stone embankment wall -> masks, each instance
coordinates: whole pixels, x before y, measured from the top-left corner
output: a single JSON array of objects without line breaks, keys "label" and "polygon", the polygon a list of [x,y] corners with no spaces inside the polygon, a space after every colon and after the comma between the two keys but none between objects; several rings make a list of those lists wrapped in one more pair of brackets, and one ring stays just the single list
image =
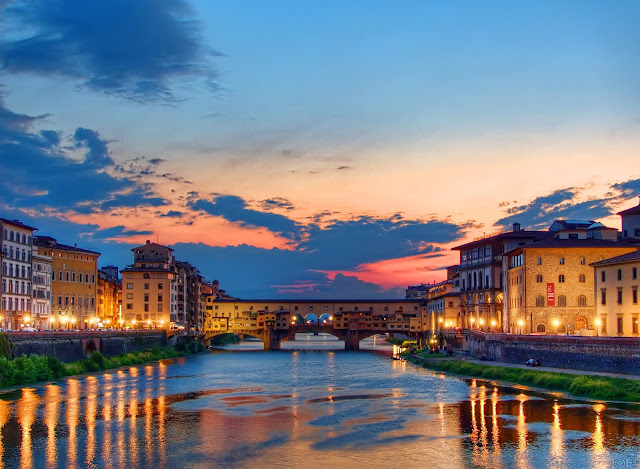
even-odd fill
[{"label": "stone embankment wall", "polygon": [[530,358],[538,359],[543,366],[582,370],[630,374],[640,374],[640,338],[628,338],[563,336],[540,336],[496,334],[485,334],[473,332],[469,334],[467,343],[470,354],[475,357],[484,355],[493,360],[514,363],[523,364]]},{"label": "stone embankment wall", "polygon": [[36,354],[52,356],[57,358],[63,362],[70,362],[82,359],[95,350],[102,352],[106,356],[112,356],[167,345],[167,337],[164,331],[142,332],[118,331],[110,331],[108,332],[53,332],[9,333],[8,337],[12,358],[25,354]]}]

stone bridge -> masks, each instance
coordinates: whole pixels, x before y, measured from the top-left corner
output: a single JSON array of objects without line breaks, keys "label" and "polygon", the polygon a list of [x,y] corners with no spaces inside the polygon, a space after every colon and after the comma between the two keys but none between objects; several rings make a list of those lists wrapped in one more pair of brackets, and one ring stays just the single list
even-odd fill
[{"label": "stone bridge", "polygon": [[320,302],[317,310],[324,312],[315,317],[316,321],[309,321],[310,313],[304,317],[293,308],[286,309],[282,306],[275,305],[278,309],[274,311],[267,308],[255,311],[250,309],[252,304],[240,306],[244,309],[234,307],[225,309],[220,308],[217,313],[206,315],[202,339],[207,345],[213,337],[228,333],[253,336],[263,341],[265,350],[279,350],[282,340],[293,340],[296,333],[324,333],[332,335],[345,342],[345,350],[358,350],[360,341],[368,337],[382,333],[400,333],[421,341],[426,340],[429,332],[425,330],[422,311],[418,308],[407,308],[404,302],[406,310],[399,306],[389,313],[390,307],[382,305],[379,312],[370,307],[363,312],[354,307],[347,311],[343,309],[326,312],[328,307]]}]

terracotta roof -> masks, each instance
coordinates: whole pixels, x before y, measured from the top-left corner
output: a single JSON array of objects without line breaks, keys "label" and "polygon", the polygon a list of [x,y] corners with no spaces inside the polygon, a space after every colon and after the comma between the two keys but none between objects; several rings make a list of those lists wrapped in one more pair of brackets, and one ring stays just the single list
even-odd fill
[{"label": "terracotta roof", "polygon": [[17,220],[11,220],[3,218],[0,218],[0,223],[12,225],[21,228],[31,230],[38,230],[37,228],[24,224]]},{"label": "terracotta roof", "polygon": [[82,253],[90,254],[99,256],[102,254],[98,252],[67,245],[58,243],[54,238],[47,236],[35,236],[33,245],[40,247],[57,250]]},{"label": "terracotta roof", "polygon": [[633,247],[626,243],[601,239],[588,238],[586,239],[569,239],[549,238],[526,245],[520,246],[510,251],[511,252],[521,249],[528,248],[596,248],[600,247],[603,248],[624,247],[628,248]]},{"label": "terracotta roof", "polygon": [[589,264],[594,267],[615,264],[624,263],[629,262],[640,261],[640,250],[638,250],[633,252],[607,259]]},{"label": "terracotta roof", "polygon": [[481,245],[495,240],[510,239],[544,239],[553,235],[548,231],[520,230],[518,231],[510,231],[489,237],[477,240],[461,245],[452,248],[452,250],[459,250],[469,248],[469,247]]}]

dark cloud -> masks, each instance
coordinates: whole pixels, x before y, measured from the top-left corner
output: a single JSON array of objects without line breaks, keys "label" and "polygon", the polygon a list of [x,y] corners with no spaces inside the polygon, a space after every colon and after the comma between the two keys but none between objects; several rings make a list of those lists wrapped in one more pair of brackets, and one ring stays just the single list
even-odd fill
[{"label": "dark cloud", "polygon": [[194,13],[185,0],[103,0],[99,1],[71,0],[16,0],[0,6],[0,15],[12,18],[15,28],[0,34],[0,70],[9,73],[28,73],[46,76],[59,75],[71,78],[83,88],[140,102],[160,101],[168,103],[177,101],[171,87],[176,80],[201,79],[212,89],[217,87],[210,59],[217,53],[204,47],[197,22],[193,19]]},{"label": "dark cloud", "polygon": [[165,200],[154,195],[150,187],[136,182],[130,178],[113,176],[107,171],[113,168],[114,162],[109,152],[107,143],[96,130],[79,127],[71,137],[72,149],[84,151],[83,159],[79,160],[69,156],[69,146],[64,146],[59,132],[48,130],[33,131],[32,127],[46,116],[35,117],[16,113],[6,108],[0,96],[0,175],[0,203],[19,208],[39,208],[50,207],[60,210],[71,210],[84,213],[124,206],[129,207],[144,205],[158,206],[166,204]]},{"label": "dark cloud", "polygon": [[266,199],[259,202],[259,205],[262,210],[269,211],[275,209],[281,209],[292,210],[295,208],[291,202],[288,199],[280,197],[273,197],[275,198]]},{"label": "dark cloud", "polygon": [[237,223],[241,226],[246,227],[264,227],[289,239],[296,240],[300,238],[301,232],[301,225],[294,221],[282,215],[254,210],[247,208],[247,204],[241,197],[230,195],[218,195],[212,200],[200,199],[188,201],[187,205],[192,209],[205,212],[211,215],[222,217],[231,222]]},{"label": "dark cloud", "polygon": [[345,170],[352,169],[352,167],[347,165],[343,165],[336,168],[339,170]]},{"label": "dark cloud", "polygon": [[636,196],[640,195],[640,178],[634,179],[612,185],[611,188],[620,192],[623,197],[627,197]]},{"label": "dark cloud", "polygon": [[97,240],[101,239],[114,238],[125,237],[137,235],[149,235],[153,233],[152,231],[141,230],[129,230],[122,225],[112,227],[95,231],[92,235],[92,238]]},{"label": "dark cloud", "polygon": [[171,210],[171,211],[168,212],[164,214],[160,214],[159,216],[161,217],[165,217],[178,218],[183,216],[184,214],[184,212]]}]

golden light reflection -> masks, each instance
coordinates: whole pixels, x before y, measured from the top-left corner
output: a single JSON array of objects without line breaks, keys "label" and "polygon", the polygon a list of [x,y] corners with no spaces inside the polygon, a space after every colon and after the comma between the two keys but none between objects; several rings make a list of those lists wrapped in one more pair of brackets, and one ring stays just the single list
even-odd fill
[{"label": "golden light reflection", "polygon": [[75,467],[78,450],[77,445],[77,430],[79,409],[80,391],[80,384],[78,380],[70,379],[67,382],[66,419],[68,430],[68,448],[67,455],[68,467]]},{"label": "golden light reflection", "polygon": [[501,454],[500,437],[500,429],[498,419],[498,414],[497,407],[499,400],[498,388],[494,388],[491,398],[492,406],[492,436],[493,450],[495,454]]},{"label": "golden light reflection", "polygon": [[593,406],[593,409],[596,413],[595,429],[592,435],[593,443],[594,444],[593,449],[594,453],[599,454],[605,453],[606,451],[604,443],[604,435],[602,425],[602,418],[601,414],[605,407],[603,404],[597,404]]},{"label": "golden light reflection", "polygon": [[[111,422],[112,418],[112,403],[113,391],[106,391],[103,395],[103,403],[102,414],[104,422],[104,427],[103,438],[101,443],[102,449],[102,458],[106,465],[106,467],[112,467],[112,453],[111,455],[112,447],[111,436],[112,426]],[[112,375],[105,375],[105,379],[108,376],[111,381]],[[108,386],[110,389],[113,387],[110,383]]]},{"label": "golden light reflection", "polygon": [[55,428],[57,427],[60,396],[60,388],[56,385],[47,385],[45,393],[45,400],[44,419],[47,430],[46,458],[48,467],[55,467],[57,458],[56,437]]},{"label": "golden light reflection", "polygon": [[129,424],[130,428],[129,439],[129,454],[128,461],[131,467],[138,467],[138,454],[137,431],[137,417],[138,403],[136,393],[133,393],[129,403]]},{"label": "golden light reflection", "polygon": [[[152,462],[153,454],[153,443],[152,439],[153,419],[153,402],[151,397],[147,397],[144,402],[145,424],[145,455],[147,463]],[[146,390],[149,392],[149,389]]]},{"label": "golden light reflection", "polygon": [[526,453],[528,442],[528,436],[526,420],[524,409],[524,407],[527,397],[523,394],[521,394],[517,397],[520,402],[517,423],[518,447],[516,463],[518,468],[529,469],[530,465]]},{"label": "golden light reflection", "polygon": [[116,450],[120,464],[122,465],[127,459],[125,436],[125,432],[123,428],[123,423],[126,417],[125,398],[125,391],[121,389],[117,391],[116,398],[116,409],[115,413],[117,422],[116,427]]},{"label": "golden light reflection", "polygon": [[2,429],[9,419],[11,414],[11,408],[9,404],[4,400],[0,400],[0,469],[4,467],[3,463],[4,449],[4,444],[2,436]]},{"label": "golden light reflection", "polygon": [[85,417],[86,428],[87,434],[86,439],[85,462],[88,467],[92,466],[94,463],[96,448],[96,437],[95,433],[97,408],[98,380],[95,376],[88,376],[86,380],[87,382]]},{"label": "golden light reflection", "polygon": [[17,405],[17,415],[22,431],[22,436],[20,454],[20,467],[26,469],[33,467],[33,459],[31,437],[31,428],[35,420],[39,399],[32,388],[24,388],[22,391],[22,396]]},{"label": "golden light reflection", "polygon": [[554,410],[551,432],[551,455],[555,463],[562,467],[564,464],[564,451],[563,432],[560,419],[560,405],[556,401],[553,408]]},{"label": "golden light reflection", "polygon": [[158,415],[158,433],[158,449],[160,464],[161,467],[166,465],[166,448],[165,421],[166,405],[165,396],[160,396],[157,401]]}]

